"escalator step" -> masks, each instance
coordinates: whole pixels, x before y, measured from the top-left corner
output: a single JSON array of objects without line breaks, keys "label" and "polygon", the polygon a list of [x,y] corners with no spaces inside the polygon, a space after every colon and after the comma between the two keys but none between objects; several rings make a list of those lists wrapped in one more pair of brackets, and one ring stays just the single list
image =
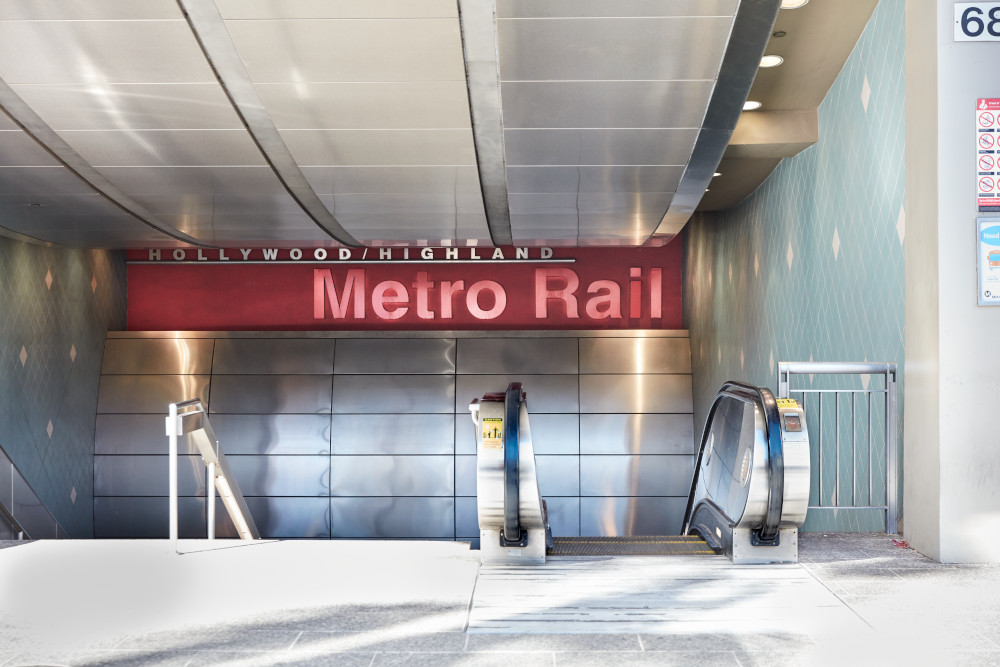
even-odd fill
[{"label": "escalator step", "polygon": [[549,556],[599,556],[622,555],[713,555],[717,553],[699,536],[636,536],[632,537],[553,537],[553,546],[546,551]]}]

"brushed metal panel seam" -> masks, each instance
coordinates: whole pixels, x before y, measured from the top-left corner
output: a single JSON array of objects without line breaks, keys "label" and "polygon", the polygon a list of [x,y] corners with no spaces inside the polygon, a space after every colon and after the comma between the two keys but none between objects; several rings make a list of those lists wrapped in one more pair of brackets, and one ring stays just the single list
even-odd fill
[{"label": "brushed metal panel seam", "polygon": [[157,222],[155,216],[143,206],[122,192],[77,153],[22,100],[5,81],[0,80],[0,108],[20,129],[58,162],[90,187],[93,191],[140,223],[173,239],[200,247],[211,248],[217,247],[180,231],[170,226]]},{"label": "brushed metal panel seam", "polygon": [[253,141],[272,170],[289,194],[315,224],[332,238],[345,245],[355,247],[362,245],[337,220],[318,197],[299,167],[266,110],[240,57],[215,4],[188,0],[176,0],[183,14],[219,83]]}]

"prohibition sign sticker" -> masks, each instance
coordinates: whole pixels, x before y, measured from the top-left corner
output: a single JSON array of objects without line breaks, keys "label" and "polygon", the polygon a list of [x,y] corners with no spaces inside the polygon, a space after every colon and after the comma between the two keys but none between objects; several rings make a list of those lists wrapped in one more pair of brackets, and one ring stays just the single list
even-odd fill
[{"label": "prohibition sign sticker", "polygon": [[[995,98],[978,98],[976,104],[976,149],[973,153],[977,160],[977,207],[980,212],[1000,212],[1000,157],[995,153],[1000,143],[1000,97]],[[1000,281],[1000,264],[997,265],[998,279]],[[996,251],[1000,256],[1000,242]]]},{"label": "prohibition sign sticker", "polygon": [[989,134],[980,134],[978,142],[980,147],[984,149],[992,149],[994,145],[994,139],[993,135]]},{"label": "prohibition sign sticker", "polygon": [[994,158],[990,155],[982,155],[979,159],[978,163],[980,171],[991,171],[994,166]]},{"label": "prohibition sign sticker", "polygon": [[987,176],[979,179],[979,186],[980,192],[988,192],[992,191],[994,184],[993,179]]},{"label": "prohibition sign sticker", "polygon": [[993,125],[994,117],[992,113],[988,112],[984,112],[979,115],[979,123],[981,127],[987,128]]}]

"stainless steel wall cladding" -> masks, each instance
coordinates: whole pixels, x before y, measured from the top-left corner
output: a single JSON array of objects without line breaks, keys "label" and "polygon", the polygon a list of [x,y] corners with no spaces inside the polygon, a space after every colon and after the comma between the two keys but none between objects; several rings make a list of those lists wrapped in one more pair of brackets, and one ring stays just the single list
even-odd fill
[{"label": "stainless steel wall cladding", "polygon": [[331,450],[331,415],[292,414],[215,414],[211,416],[211,423],[220,442],[225,443],[225,454],[230,455],[329,455]]},{"label": "stainless steel wall cladding", "polygon": [[217,374],[255,374],[298,375],[307,374],[330,375],[333,371],[335,340],[256,339],[233,339],[216,341],[213,372]]},{"label": "stainless steel wall cladding", "polygon": [[338,374],[453,374],[455,370],[455,341],[450,339],[434,339],[346,339],[337,341],[337,352],[334,371]]},{"label": "stainless steel wall cladding", "polygon": [[620,374],[616,375],[580,375],[580,411],[584,413],[692,413],[691,380],[690,375],[657,375]]},{"label": "stainless steel wall cladding", "polygon": [[576,374],[579,367],[578,361],[579,345],[577,339],[553,338],[531,339],[524,338],[514,339],[490,339],[464,339],[458,341],[458,373],[463,374]]},{"label": "stainless steel wall cladding", "polygon": [[[455,414],[398,414],[389,418],[380,414],[338,414],[333,416],[333,454],[338,455],[360,455],[367,454],[390,455],[408,454],[413,455],[454,454]],[[471,423],[468,430],[472,430]]]},{"label": "stainless steel wall cladding", "polygon": [[687,500],[687,494],[682,498],[605,497],[599,498],[580,498],[581,534],[605,536],[659,535],[675,535],[679,533]]},{"label": "stainless steel wall cladding", "polygon": [[211,413],[265,414],[282,413],[313,414],[330,413],[331,379],[329,375],[214,375],[212,379],[213,393],[209,404]]},{"label": "stainless steel wall cladding", "polygon": [[102,369],[103,375],[118,374],[144,375],[159,374],[194,375],[211,373],[214,341],[210,339],[109,339],[106,343]]},{"label": "stainless steel wall cladding", "polygon": [[141,413],[166,415],[165,406],[172,402],[178,402],[197,397],[209,401],[209,375],[102,375],[99,388],[98,413],[119,413],[132,414]]},{"label": "stainless steel wall cladding", "polygon": [[615,374],[625,372],[646,374],[653,373],[691,373],[690,345],[687,338],[601,338],[580,340],[580,373],[608,373]]},{"label": "stainless steel wall cladding", "polygon": [[[235,333],[187,339],[113,333],[107,342],[99,405],[95,465],[95,533],[100,537],[166,537],[167,529],[166,405],[198,395],[209,404],[212,424],[262,535],[271,538],[381,538],[478,539],[475,439],[467,405],[487,392],[503,392],[511,381],[521,382],[527,394],[539,482],[555,535],[665,534],[679,530],[695,452],[688,339],[680,332],[606,333],[550,332],[432,333],[364,334]],[[181,438],[181,537],[205,536],[204,468]],[[228,536],[234,531],[221,507],[217,512],[217,535]]]},{"label": "stainless steel wall cladding", "polygon": [[614,454],[618,455],[673,454],[694,455],[694,427],[692,414],[582,414],[580,418],[580,431],[587,436],[581,440],[581,454]]},{"label": "stainless steel wall cladding", "polygon": [[333,381],[333,412],[343,414],[351,413],[372,414],[421,413],[452,413],[455,396],[454,380],[452,376],[386,375],[335,375]]},{"label": "stainless steel wall cladding", "polygon": [[371,537],[382,538],[455,538],[455,504],[453,498],[335,498],[331,500],[333,524],[333,538],[348,538]]}]

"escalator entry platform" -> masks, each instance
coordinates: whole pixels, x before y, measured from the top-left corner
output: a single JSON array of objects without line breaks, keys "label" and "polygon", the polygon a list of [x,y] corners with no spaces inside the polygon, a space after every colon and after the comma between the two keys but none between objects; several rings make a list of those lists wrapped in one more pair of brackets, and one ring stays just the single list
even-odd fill
[{"label": "escalator entry platform", "polygon": [[542,564],[547,556],[677,555],[709,555],[721,552],[736,564],[793,563],[798,561],[798,531],[805,519],[810,491],[810,458],[808,433],[803,406],[791,399],[776,400],[768,389],[735,382],[726,382],[714,398],[697,454],[691,488],[683,519],[681,536],[617,537],[552,537],[545,504],[539,492],[525,391],[516,381],[502,393],[489,393],[469,405],[476,431],[477,459],[477,502],[481,558],[483,564]]}]

